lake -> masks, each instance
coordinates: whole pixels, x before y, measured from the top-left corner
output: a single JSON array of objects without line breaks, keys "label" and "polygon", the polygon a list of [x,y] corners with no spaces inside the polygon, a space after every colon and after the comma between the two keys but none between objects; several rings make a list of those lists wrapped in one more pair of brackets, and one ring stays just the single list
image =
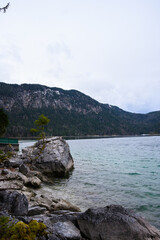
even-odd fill
[{"label": "lake", "polygon": [[[151,137],[133,137],[113,138],[91,139],[71,140],[67,140],[75,163],[75,168],[68,178],[60,179],[55,179],[55,184],[51,186],[44,185],[43,190],[56,197],[61,197],[77,205],[83,210],[85,210],[91,207],[103,207],[112,204],[119,204],[125,207],[133,209],[139,214],[148,219],[150,223],[160,228],[160,136],[155,136]],[[23,141],[24,142],[20,142],[20,148],[26,147],[26,142],[29,146],[32,143]]]}]

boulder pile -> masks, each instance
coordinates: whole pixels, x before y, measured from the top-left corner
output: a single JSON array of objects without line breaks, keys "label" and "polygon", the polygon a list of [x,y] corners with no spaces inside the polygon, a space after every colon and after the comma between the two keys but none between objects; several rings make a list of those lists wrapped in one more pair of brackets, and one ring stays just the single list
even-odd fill
[{"label": "boulder pile", "polygon": [[54,185],[54,177],[59,177],[64,176],[70,172],[73,169],[74,165],[73,159],[70,153],[68,144],[61,138],[56,137],[37,142],[34,146],[31,146],[23,150],[21,155],[13,155],[11,158],[0,163],[0,216],[9,216],[11,220],[13,217],[18,221],[22,221],[28,224],[32,219],[45,223],[48,229],[48,234],[41,239],[44,240],[125,240],[160,240],[160,231],[148,223],[148,222],[131,211],[126,209],[121,206],[113,205],[107,206],[103,208],[89,209],[85,212],[81,212],[78,207],[63,199],[58,199],[52,196],[48,196],[40,193],[36,189],[41,187],[43,182],[52,182]]}]

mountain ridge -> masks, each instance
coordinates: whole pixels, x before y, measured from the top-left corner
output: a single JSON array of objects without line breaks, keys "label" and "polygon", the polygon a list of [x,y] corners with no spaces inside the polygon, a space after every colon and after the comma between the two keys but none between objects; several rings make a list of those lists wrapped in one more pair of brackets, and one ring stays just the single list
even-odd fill
[{"label": "mountain ridge", "polygon": [[47,135],[63,135],[67,136],[72,135],[72,136],[77,135],[122,135],[149,134],[151,133],[160,134],[160,111],[152,112],[146,114],[138,113],[133,113],[125,111],[116,106],[101,103],[79,91],[73,89],[71,90],[66,90],[55,87],[48,87],[44,85],[36,84],[7,84],[0,81],[0,108],[3,108],[9,116],[10,125],[7,130],[6,136],[13,136],[20,137],[31,136],[30,128],[34,126],[34,122],[38,117],[42,113],[48,117],[51,120],[47,127],[46,131]]}]

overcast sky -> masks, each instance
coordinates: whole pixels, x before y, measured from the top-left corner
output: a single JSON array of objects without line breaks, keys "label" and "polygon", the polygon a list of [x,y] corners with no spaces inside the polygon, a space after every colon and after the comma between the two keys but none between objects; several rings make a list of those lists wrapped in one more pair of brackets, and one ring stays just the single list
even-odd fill
[{"label": "overcast sky", "polygon": [[[103,103],[115,105],[127,111],[144,113],[152,111],[160,110],[160,0],[42,0],[11,0],[9,9],[6,14],[0,13],[0,82],[21,84],[24,83],[37,83],[53,87],[59,87],[65,89],[75,89],[80,91]],[[8,0],[0,0],[0,7],[6,4]]]}]

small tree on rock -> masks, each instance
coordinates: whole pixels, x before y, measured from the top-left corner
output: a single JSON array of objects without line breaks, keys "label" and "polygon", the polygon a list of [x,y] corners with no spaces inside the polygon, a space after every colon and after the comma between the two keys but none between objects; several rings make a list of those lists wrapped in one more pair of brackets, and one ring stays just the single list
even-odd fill
[{"label": "small tree on rock", "polygon": [[44,114],[41,114],[38,119],[39,120],[35,120],[34,125],[35,123],[36,128],[31,128],[31,129],[30,131],[34,133],[38,133],[39,140],[40,139],[42,139],[44,144],[44,140],[46,136],[45,133],[44,129],[47,124],[48,124],[50,120],[49,121],[48,117],[44,116]]}]

